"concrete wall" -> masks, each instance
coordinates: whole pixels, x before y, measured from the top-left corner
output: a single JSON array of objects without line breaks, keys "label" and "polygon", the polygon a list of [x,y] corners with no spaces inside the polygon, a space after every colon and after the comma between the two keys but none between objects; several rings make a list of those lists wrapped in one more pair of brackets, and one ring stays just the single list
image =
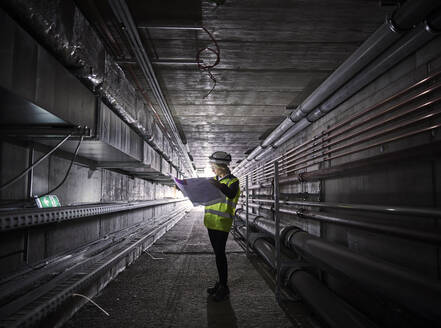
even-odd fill
[{"label": "concrete wall", "polygon": [[[441,161],[437,159],[408,162],[397,162],[391,167],[314,182],[305,182],[281,187],[281,198],[290,199],[334,202],[441,208],[440,191]],[[440,248],[435,245],[346,227],[339,225],[308,220],[283,215],[283,219],[313,234],[349,248],[355,253],[380,259],[401,266],[412,272],[425,275],[429,278],[440,279],[441,267]],[[331,112],[294,137],[274,153],[261,161],[263,163],[322,132],[326,128],[334,125],[368,107],[373,105],[433,73],[441,70],[441,37],[439,36],[430,42],[364,88]],[[404,327],[413,326],[420,321],[395,304],[381,298],[374,292],[364,290],[358,286],[353,286],[338,277],[323,273],[323,281],[335,292],[366,313],[383,327],[394,327],[398,325]],[[301,171],[306,172],[337,165],[430,143],[441,139],[440,128],[432,132],[426,132],[323,163]],[[440,221],[432,218],[395,216],[353,211],[327,210],[323,211],[360,219],[364,217],[404,227],[433,230],[440,227]],[[270,197],[268,190],[257,190],[251,194]],[[438,116],[431,121],[439,124],[441,120]],[[437,90],[437,98],[441,95]],[[261,214],[269,214],[266,210]],[[420,127],[421,123],[413,126]]]},{"label": "concrete wall", "polygon": [[[55,38],[56,44],[68,48],[77,49],[78,36],[82,41],[95,40],[82,49],[90,52],[82,52],[89,60],[101,68],[98,72],[104,80],[102,100],[110,95],[114,101],[112,109],[125,119],[135,124],[126,124],[105,105],[97,106],[97,90],[87,81],[87,76],[93,71],[91,66],[85,77],[56,49],[50,39],[51,34],[42,38],[43,28],[35,21],[29,21],[28,31],[32,31],[32,36],[2,10],[0,10],[1,29],[0,36],[4,42],[0,46],[0,86],[14,95],[16,101],[27,100],[44,109],[75,125],[86,125],[92,129],[93,140],[84,140],[79,155],[66,180],[53,194],[57,195],[63,206],[93,203],[126,202],[182,197],[174,188],[159,183],[136,178],[117,170],[94,169],[96,161],[141,161],[143,140],[140,135],[152,129],[153,117],[140,97],[135,97],[135,91],[117,64],[109,57],[105,59],[103,48],[83,16],[75,9],[75,16],[78,35],[72,39],[72,33],[63,34],[72,27],[66,19],[75,7],[68,4],[63,18],[50,23],[60,27],[66,23],[67,30],[61,28]],[[177,204],[167,204],[148,209],[109,215],[97,216],[56,224],[50,224],[17,231],[0,233],[0,277],[19,269],[65,253],[110,234],[129,229],[141,223],[154,226],[162,222],[163,218],[175,208]],[[31,185],[28,175],[0,192],[0,206],[14,208],[31,207],[33,202],[30,195],[45,195],[63,180],[69,167],[73,151],[69,140],[63,147],[70,154],[57,152],[43,161],[33,171]],[[50,149],[40,144],[51,144],[51,140],[28,140],[0,139],[0,185],[5,184],[46,153]],[[53,3],[47,7],[41,8],[43,15],[58,15],[64,6]],[[35,124],[23,121],[30,115],[17,115],[12,105],[7,108],[4,114],[15,113],[21,124]],[[162,137],[154,142],[171,153]],[[97,144],[97,129],[101,134],[101,144]],[[31,161],[31,147],[34,147],[34,159]],[[96,123],[100,113],[102,116],[98,128]],[[128,111],[125,116],[118,109]],[[99,159],[90,155],[95,151]],[[139,123],[132,119],[140,116]],[[74,76],[70,69],[79,74]],[[2,124],[13,124],[8,121]],[[3,117],[11,119],[11,115]],[[39,42],[34,39],[39,36]]]},{"label": "concrete wall", "polygon": [[[90,217],[57,224],[51,224],[15,231],[1,232],[0,263],[0,276],[6,275],[14,271],[60,255],[104,237],[143,223],[154,226],[162,222],[162,218],[180,205],[173,203],[133,211]],[[159,199],[169,197],[174,198],[183,196],[172,187],[149,181],[131,177],[127,175],[103,169],[93,170],[83,165],[74,164],[66,181],[54,194],[58,196],[62,205],[78,205],[87,203],[141,201]],[[33,182],[33,195],[43,195],[61,182],[67,171],[70,161],[55,155],[51,155],[35,168]],[[3,140],[0,144],[0,183],[3,184],[27,167],[30,152],[28,147],[17,145]],[[24,178],[1,192],[1,202],[12,203],[10,207],[15,207],[28,196],[28,177]],[[39,158],[44,154],[40,151],[35,151],[35,159]]]}]

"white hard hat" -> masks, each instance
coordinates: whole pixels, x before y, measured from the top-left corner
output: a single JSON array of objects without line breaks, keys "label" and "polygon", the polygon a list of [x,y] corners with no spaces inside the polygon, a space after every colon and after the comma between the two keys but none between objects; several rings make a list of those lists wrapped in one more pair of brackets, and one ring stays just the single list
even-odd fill
[{"label": "white hard hat", "polygon": [[229,164],[231,161],[231,155],[225,152],[221,151],[215,151],[210,157],[209,155],[209,159],[210,163],[225,164]]}]

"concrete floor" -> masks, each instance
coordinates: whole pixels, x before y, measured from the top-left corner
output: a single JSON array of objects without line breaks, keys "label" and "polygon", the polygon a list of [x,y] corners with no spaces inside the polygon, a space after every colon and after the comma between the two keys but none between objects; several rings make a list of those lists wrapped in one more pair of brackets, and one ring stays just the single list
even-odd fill
[{"label": "concrete floor", "polygon": [[218,327],[297,327],[304,326],[296,320],[291,321],[275,301],[274,294],[266,282],[247,258],[242,248],[235,242],[230,234],[227,246],[227,255],[229,263],[229,284],[231,292],[229,301],[217,303],[207,296],[205,288],[217,279],[214,257],[204,225],[202,208],[195,208],[149,249],[150,255],[144,254],[133,264],[114,279],[94,300],[111,315],[107,316],[89,302],[66,323],[64,327],[205,327],[213,328]]}]

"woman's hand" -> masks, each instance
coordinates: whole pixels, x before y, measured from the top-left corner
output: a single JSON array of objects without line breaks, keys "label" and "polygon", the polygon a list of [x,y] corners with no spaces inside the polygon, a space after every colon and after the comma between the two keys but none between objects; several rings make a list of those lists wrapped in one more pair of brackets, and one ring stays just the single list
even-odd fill
[{"label": "woman's hand", "polygon": [[220,183],[216,180],[212,178],[208,179],[208,182],[214,186],[219,189],[221,184],[222,183]]}]

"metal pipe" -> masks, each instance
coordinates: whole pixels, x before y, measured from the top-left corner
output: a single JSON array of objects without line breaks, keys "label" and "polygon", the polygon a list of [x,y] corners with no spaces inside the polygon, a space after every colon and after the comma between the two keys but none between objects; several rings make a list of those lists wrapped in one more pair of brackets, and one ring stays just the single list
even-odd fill
[{"label": "metal pipe", "polygon": [[[286,161],[285,165],[292,162],[293,158],[299,159],[307,156],[306,151],[311,149],[318,145],[320,147],[313,152],[315,152],[346,140],[367,131],[405,115],[413,112],[422,108],[430,106],[441,100],[441,97],[436,98],[399,113],[394,116],[376,123],[357,132],[347,135],[343,138],[338,139],[335,141],[328,143],[324,146],[322,144],[342,134],[365,124],[379,117],[397,109],[419,98],[435,91],[441,87],[441,83],[440,83],[425,90],[397,104],[383,110],[357,123],[353,123],[345,128],[333,134],[329,134],[330,130],[327,130],[325,135],[321,138],[316,136],[314,140],[320,140],[320,142],[311,144],[313,138],[303,144],[301,148],[297,147],[295,152],[291,151],[290,154],[286,153],[284,157]],[[364,114],[370,111],[377,106],[375,105],[362,112]],[[346,120],[346,124],[348,121],[352,122],[355,118],[353,115],[350,120]],[[296,156],[300,154],[304,155],[301,158]],[[356,118],[361,116],[358,112]],[[305,147],[307,143],[309,146]]]},{"label": "metal pipe", "polygon": [[[283,167],[289,172],[294,171],[289,169],[304,163],[306,163],[314,159],[326,157],[328,155],[349,148],[353,146],[373,139],[380,136],[384,135],[426,119],[428,119],[441,114],[441,110],[435,110],[434,112],[420,116],[405,122],[394,125],[389,128],[373,133],[355,141],[354,137],[391,122],[392,121],[408,114],[432,105],[441,99],[441,97],[399,113],[387,119],[381,121],[357,131],[351,133],[339,139],[335,140],[308,153],[299,153],[298,156],[291,159],[290,164]],[[354,140],[354,141],[333,149],[325,150],[325,148],[329,148],[347,140]],[[312,154],[320,151],[324,151],[316,156]],[[298,160],[302,158],[306,158],[304,160],[296,162],[292,160]],[[307,158],[307,157],[313,155],[311,158]],[[310,149],[308,147],[305,152]]]},{"label": "metal pipe", "polygon": [[[358,210],[374,212],[379,212],[389,214],[406,215],[411,216],[413,215],[420,216],[441,217],[441,209],[417,207],[390,206],[380,205],[357,204],[349,203],[327,202],[298,201],[288,201],[280,200],[281,204],[289,205],[314,207],[327,208],[332,208],[348,210]],[[261,202],[272,203],[273,200],[251,198],[250,202]]]},{"label": "metal pipe", "polygon": [[[280,179],[280,184],[284,184],[297,183],[303,181],[316,181],[320,179],[324,179],[337,176],[346,175],[376,166],[383,165],[390,165],[391,162],[427,159],[432,159],[441,154],[441,142],[437,141],[426,145],[418,146],[385,154],[379,155],[365,159],[358,160],[328,168],[320,169],[309,172],[305,172],[286,177]],[[262,188],[269,188],[272,186],[270,182],[262,182],[249,186],[250,190]]]},{"label": "metal pipe", "polygon": [[[435,37],[435,34],[427,30],[425,23],[421,23],[417,28],[407,34],[389,49],[372,62],[363,70],[363,74],[359,74],[345,84],[344,88],[340,89],[336,92],[323,103],[313,111],[308,114],[307,119],[310,121],[315,121],[333,109],[383,73],[389,69],[429,41]],[[438,11],[430,22],[436,26],[441,23],[441,13]]]},{"label": "metal pipe", "polygon": [[302,119],[302,120],[298,122],[277,140],[274,144],[277,147],[279,147],[292,137],[307,127],[312,123],[306,119]]},{"label": "metal pipe", "polygon": [[[285,226],[284,232],[281,237],[285,246],[291,249],[319,267],[334,274],[342,276],[356,284],[360,285],[369,290],[373,290],[377,293],[402,305],[410,311],[433,321],[441,320],[441,313],[438,308],[441,303],[441,284],[437,281],[430,278],[378,259],[357,254],[346,248],[307,233],[298,228]],[[262,217],[262,221],[272,222]],[[255,227],[260,228],[256,223]]]},{"label": "metal pipe", "polygon": [[[374,105],[359,113],[358,113],[335,126],[327,130],[323,133],[314,137],[307,141],[289,150],[284,154],[279,156],[272,160],[264,164],[263,172],[271,172],[271,164],[276,160],[283,158],[283,161],[280,167],[284,169],[292,160],[296,156],[301,153],[305,155],[305,151],[333,138],[376,118],[411,102],[438,89],[441,85],[439,84],[430,87],[415,95],[408,99],[386,109],[366,119],[365,121],[353,124],[346,128],[336,133],[329,135],[329,133],[338,129],[343,126],[347,125],[347,123],[359,118],[364,114],[386,103],[423,84],[431,81],[441,74],[441,71],[429,76],[417,82],[411,86]],[[259,168],[255,168],[252,172],[256,179],[264,177],[271,177],[271,174],[265,174],[257,173]],[[416,110],[424,106],[430,105],[439,100],[438,98],[414,108]],[[338,140],[340,142],[348,138],[342,138]],[[321,150],[316,148],[315,152]],[[367,131],[368,129],[363,130]]]},{"label": "metal pipe", "polygon": [[[401,227],[355,220],[335,215],[331,215],[321,212],[308,211],[302,208],[300,209],[292,209],[284,207],[280,207],[280,212],[286,214],[295,215],[301,218],[313,219],[322,222],[328,222],[360,229],[401,237],[406,237],[410,239],[432,244],[441,244],[441,231],[429,231],[415,230],[407,228],[401,228]],[[272,207],[252,204],[249,206],[272,211]],[[260,228],[260,225],[255,225],[256,230]],[[267,228],[266,231],[268,234],[271,230]]]},{"label": "metal pipe", "polygon": [[[430,40],[434,35],[425,34],[420,27],[417,32],[406,36],[405,40],[378,60],[368,66],[370,69],[369,74],[362,69],[378,56],[388,47],[398,40],[402,36],[398,32],[400,24],[407,27],[417,24],[440,4],[430,0],[408,1],[393,14],[392,18],[387,21],[370,37],[310,95],[307,99],[264,140],[261,145],[266,147],[272,144],[278,146],[302,130],[295,127],[294,122],[305,127],[339,104],[389,68],[415,49]],[[264,149],[260,146],[252,152],[253,156],[247,159],[255,158]],[[329,98],[322,106],[313,113],[312,112],[325,98]],[[345,86],[336,92],[343,84]],[[294,129],[288,133],[288,129]],[[282,141],[277,141],[282,137]],[[329,99],[334,92],[336,93]],[[353,79],[346,83],[351,78]]]},{"label": "metal pipe", "polygon": [[346,248],[321,239],[298,229],[288,231],[284,239],[285,245],[300,254],[306,259],[325,270],[344,277],[368,290],[373,291],[404,306],[410,311],[431,320],[440,322],[441,316],[440,306],[441,302],[441,284],[427,276],[419,274],[376,258],[364,256],[353,252]]},{"label": "metal pipe", "polygon": [[264,149],[263,147],[259,145],[259,146],[250,153],[246,159],[248,161],[250,161],[254,159],[254,157]]},{"label": "metal pipe", "polygon": [[[328,156],[325,160],[329,161],[338,158],[352,154],[358,152],[379,146],[398,140],[403,139],[407,137],[433,130],[441,127],[441,122],[440,124],[436,124],[423,128],[416,130],[394,137],[384,140],[365,146],[357,148],[356,149],[332,156]],[[285,171],[288,174],[311,166],[323,162],[323,159],[318,161],[310,163],[301,167],[295,169]],[[316,156],[315,158],[320,158],[320,156]]]},{"label": "metal pipe", "polygon": [[248,185],[249,183],[249,178],[247,174],[246,179],[246,204],[245,202],[246,208],[246,248],[246,255],[248,258],[249,254],[249,250],[248,246],[249,240],[249,209],[248,205],[249,195]]},{"label": "metal pipe", "polygon": [[[347,128],[342,130],[338,133],[332,134],[330,133],[332,132],[346,126],[347,127],[348,123],[352,122],[369,112],[370,112],[401,96],[410,92],[414,89],[426,83],[431,82],[441,74],[441,70],[425,78],[402,90],[372,106],[369,107],[344,120],[325,131],[327,135],[324,139],[326,140],[334,137],[346,132]],[[426,89],[419,93],[397,104],[390,107],[391,110],[398,108],[427,94],[437,90],[441,87],[441,84],[437,84],[435,85],[431,85]],[[369,120],[372,118],[368,118]]]},{"label": "metal pipe", "polygon": [[377,327],[366,316],[338,297],[332,291],[327,288],[317,279],[306,271],[293,269],[287,284],[290,288],[298,293],[307,304],[313,308],[315,313],[330,327],[334,327],[338,328],[345,327]]},{"label": "metal pipe", "polygon": [[371,231],[394,236],[403,237],[426,243],[441,245],[441,231],[425,231],[417,230],[384,224],[374,223],[350,219],[335,215],[331,215],[320,212],[316,212],[304,210],[303,209],[297,210],[286,208],[281,208],[279,212],[283,213],[295,215],[299,217],[316,220],[322,222],[326,222],[362,229],[367,231]]},{"label": "metal pipe", "polygon": [[288,117],[277,126],[275,130],[273,130],[271,134],[262,142],[262,147],[266,147],[274,143],[274,141],[278,139],[281,135],[291,127],[294,125],[294,122]]},{"label": "metal pipe", "polygon": [[265,150],[255,157],[255,160],[258,161],[265,157],[265,156],[271,152],[276,148],[272,146],[268,147]]},{"label": "metal pipe", "polygon": [[400,31],[407,30],[420,22],[440,4],[430,0],[423,1],[419,0],[407,1],[401,7],[397,9],[389,19],[381,26],[340,66],[299,106],[298,111],[291,114],[291,118],[296,121],[304,117],[320,104],[323,100],[327,98],[373,60],[387,48],[399,39],[402,35]]},{"label": "metal pipe", "polygon": [[[279,156],[265,164],[264,167],[279,159],[283,156],[287,159],[293,157],[292,153],[300,149],[304,151],[302,148],[314,141],[322,139],[322,141],[326,141],[349,130],[361,124],[352,124],[348,126],[348,123],[352,122],[365,114],[374,110],[397,98],[426,83],[430,82],[441,74],[441,70],[419,81],[372,106],[369,107],[364,110],[359,112],[322,132],[322,135],[317,135],[305,142],[289,150],[283,155]],[[402,102],[391,107],[391,110],[406,104],[422,96],[437,90],[441,85],[440,83],[439,85],[432,86],[420,93]],[[348,127],[337,133],[331,135],[330,133],[344,126]],[[369,117],[368,121],[372,119]]]},{"label": "metal pipe", "polygon": [[[262,238],[257,238],[254,242],[252,246],[256,253],[259,254],[272,269],[276,270],[276,260],[274,256],[274,249],[273,245]],[[277,293],[276,296],[277,298]]]},{"label": "metal pipe", "polygon": [[280,226],[279,203],[280,194],[279,189],[279,183],[278,179],[279,177],[278,164],[277,160],[274,164],[274,196],[273,194],[274,202],[273,216],[275,227],[275,233],[274,237],[276,254],[275,253],[276,273],[276,300],[280,302],[280,291],[281,275],[281,271],[280,240]]},{"label": "metal pipe", "polygon": [[171,30],[187,30],[202,31],[203,29],[203,27],[194,25],[182,26],[184,25],[179,26],[175,25],[138,25],[137,28],[140,29],[152,29]]},{"label": "metal pipe", "polygon": [[[341,89],[336,92],[321,105],[314,110],[310,112],[306,118],[302,118],[298,123],[284,134],[277,142],[276,146],[279,146],[308,126],[313,122],[317,120],[335,108],[376,78],[383,72],[388,70],[398,62],[429,41],[434,37],[434,34],[427,31],[425,25],[420,24],[419,28],[398,42],[393,48],[382,55],[363,70],[363,73],[356,76],[351,80]],[[438,25],[439,17],[435,19]]]},{"label": "metal pipe", "polygon": [[[282,273],[287,282],[287,286],[292,290],[298,293],[302,298],[327,325],[337,328],[346,327],[375,327],[375,325],[361,313],[352,307],[330,291],[327,287],[311,274],[300,268],[294,268],[290,270],[286,270]],[[252,246],[255,252],[261,256],[264,260],[272,269],[276,270],[276,260],[274,254],[274,246],[263,238],[256,238]],[[246,234],[245,227],[239,230],[243,238]]]}]

